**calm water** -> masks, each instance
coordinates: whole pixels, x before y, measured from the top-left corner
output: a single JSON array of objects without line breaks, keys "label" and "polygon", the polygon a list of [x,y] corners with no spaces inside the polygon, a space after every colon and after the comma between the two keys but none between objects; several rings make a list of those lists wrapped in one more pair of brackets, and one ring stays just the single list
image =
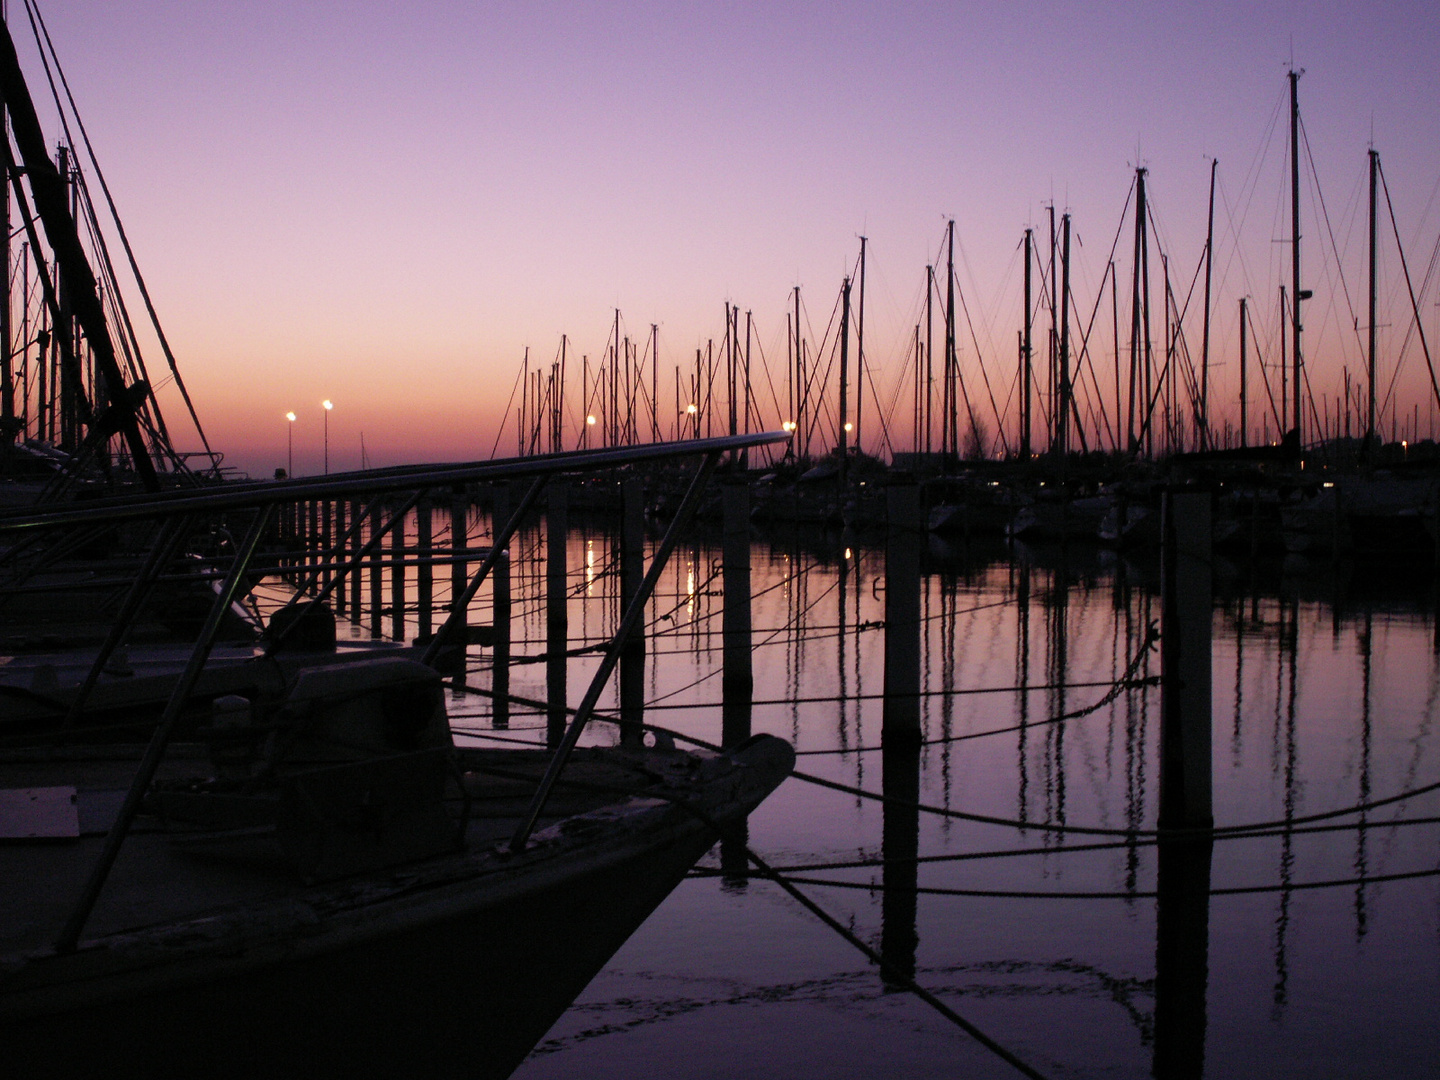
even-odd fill
[{"label": "calm water", "polygon": [[[1440,673],[1428,569],[1379,581],[1275,566],[1259,581],[1220,565],[1214,619],[1214,773],[1216,826],[1279,822],[1266,836],[1214,842],[1209,897],[1171,907],[1176,969],[1157,984],[1157,849],[1141,840],[1045,831],[1039,822],[1128,831],[1155,827],[1159,689],[1133,687],[1090,715],[1053,724],[1050,718],[1101,700],[1159,616],[1154,569],[1098,553],[934,549],[922,583],[925,748],[886,763],[880,749],[884,552],[853,537],[803,545],[759,539],[753,545],[755,728],[793,741],[801,770],[870,791],[904,794],[918,772],[918,802],[1032,825],[987,825],[898,808],[791,779],[750,818],[749,843],[763,858],[805,880],[804,892],[957,1011],[1046,1076],[1150,1076],[1159,1046],[1170,1076],[1434,1076],[1440,1051],[1435,1023],[1440,971],[1440,791],[1309,826],[1294,820],[1440,781],[1435,715]],[[887,987],[877,968],[770,882],[731,875],[687,879],[618,953],[516,1074],[518,1078],[767,1075],[794,1077],[1018,1075],[912,995]],[[720,740],[720,587],[718,547],[695,543],[679,551],[652,606],[646,720],[711,740]],[[601,639],[615,621],[612,543],[600,529],[569,534],[571,648]],[[514,656],[543,652],[543,533],[529,530],[513,548]],[[461,694],[451,704],[457,725],[493,729],[489,701]],[[543,699],[544,665],[516,665],[510,692]],[[538,738],[544,717],[515,708],[506,738]],[[570,704],[578,703],[595,660],[571,663]],[[471,685],[488,686],[488,652],[473,650]],[[592,739],[612,742],[614,728],[598,724]],[[1140,673],[1158,673],[1158,654],[1149,655]],[[701,866],[720,867],[718,847]]]}]

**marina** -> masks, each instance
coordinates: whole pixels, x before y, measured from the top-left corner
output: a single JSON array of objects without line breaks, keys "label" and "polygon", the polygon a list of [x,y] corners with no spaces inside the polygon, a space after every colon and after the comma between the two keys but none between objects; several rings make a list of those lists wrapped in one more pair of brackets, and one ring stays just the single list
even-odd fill
[{"label": "marina", "polygon": [[[1440,987],[1440,451],[1436,436],[1437,186],[1417,214],[1428,160],[1371,126],[1343,205],[1294,52],[1249,119],[1261,136],[1243,172],[1205,150],[1203,201],[1138,148],[1099,203],[1055,195],[1010,221],[988,205],[934,216],[910,249],[867,220],[841,247],[769,229],[832,258],[750,306],[728,282],[712,305],[693,250],[677,318],[626,309],[631,236],[602,246],[605,300],[560,300],[540,319],[510,286],[557,277],[518,258],[506,231],[534,212],[532,252],[554,203],[501,205],[464,190],[496,232],[463,236],[465,272],[434,238],[396,241],[386,213],[354,214],[344,168],[315,156],[338,183],[284,222],[276,274],[318,219],[351,211],[307,268],[316,287],[205,352],[193,313],[166,324],[80,109],[90,73],[61,63],[75,21],[23,0],[0,13],[4,283],[0,328],[0,1043],[14,1075],[561,1077],[1024,1077],[1429,1076],[1440,1051],[1432,1007]],[[422,63],[370,66],[371,117],[402,172],[401,221],[438,194],[394,135],[394,116],[420,121],[411,79],[458,79],[430,12],[414,16]],[[361,288],[346,302],[358,331],[317,347],[324,290],[357,280],[341,255],[362,217],[390,242],[383,300]],[[480,333],[462,302],[435,318],[428,301],[499,267],[511,278],[475,302],[494,326],[605,317],[594,332],[557,331],[553,355]],[[552,130],[516,84],[460,110]],[[416,347],[365,333],[404,311]],[[491,184],[490,163],[437,168]],[[560,261],[582,276],[590,234]],[[237,305],[263,274],[231,275]]]}]

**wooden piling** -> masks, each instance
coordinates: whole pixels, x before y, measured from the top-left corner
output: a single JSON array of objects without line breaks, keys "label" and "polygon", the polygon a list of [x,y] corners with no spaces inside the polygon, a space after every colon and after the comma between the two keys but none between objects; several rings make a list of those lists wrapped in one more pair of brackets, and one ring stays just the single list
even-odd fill
[{"label": "wooden piling", "polygon": [[921,738],[920,708],[920,571],[921,516],[918,487],[912,477],[896,476],[887,489],[887,512],[884,665],[882,740],[887,744],[896,741],[918,743]]},{"label": "wooden piling", "polygon": [[1160,828],[1208,828],[1212,825],[1211,704],[1211,624],[1212,616],[1211,497],[1208,492],[1166,492],[1162,506],[1162,691]]},{"label": "wooden piling", "polygon": [[1213,839],[1207,832],[1163,838],[1158,846],[1153,1076],[1183,1080],[1201,1080],[1204,1074],[1207,1013],[1209,904]]},{"label": "wooden piling", "polygon": [[[917,919],[918,851],[920,784],[920,744],[918,739],[889,738],[882,747],[882,791],[887,801],[883,807],[882,834],[883,889],[882,897],[881,954],[889,968],[910,979],[914,977],[918,942]],[[885,977],[886,983],[904,987],[906,982]]]},{"label": "wooden piling", "polygon": [[417,601],[417,637],[428,640],[433,632],[433,531],[432,510],[429,498],[422,498],[416,506],[417,537],[416,541],[417,553],[416,597]]},{"label": "wooden piling", "polygon": [[546,625],[547,745],[553,748],[559,745],[567,724],[568,583],[566,549],[568,530],[568,485],[553,481],[547,488],[548,498],[546,522],[547,567],[546,576]]},{"label": "wooden piling", "polygon": [[391,579],[390,583],[391,635],[393,640],[401,642],[406,641],[405,624],[405,575],[405,528],[404,515],[400,514],[391,529],[389,534]]},{"label": "wooden piling", "polygon": [[722,624],[723,652],[722,697],[722,746],[734,746],[751,736],[751,703],[753,699],[750,513],[750,491],[747,478],[741,475],[728,478],[722,486],[722,581],[723,601]]}]

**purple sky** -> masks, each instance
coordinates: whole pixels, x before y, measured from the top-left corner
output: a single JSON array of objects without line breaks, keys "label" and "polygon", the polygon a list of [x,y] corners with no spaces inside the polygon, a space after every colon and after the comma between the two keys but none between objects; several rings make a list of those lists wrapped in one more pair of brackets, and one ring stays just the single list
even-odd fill
[{"label": "purple sky", "polygon": [[[1417,288],[1440,227],[1440,19],[1430,4],[536,5],[257,2],[230,5],[74,0],[46,6],[49,25],[201,416],[232,462],[262,474],[284,461],[286,409],[295,409],[297,469],[319,465],[321,398],[332,397],[331,467],[358,465],[362,431],[373,463],[488,455],[524,347],[547,365],[567,332],[577,353],[600,354],[616,306],[634,338],[660,323],[662,372],[723,331],[723,302],[754,310],[760,345],[783,365],[787,292],[799,283],[812,319],[822,327],[863,233],[871,239],[866,350],[883,390],[898,376],[930,261],[953,214],[964,259],[959,275],[994,382],[1009,386],[1020,310],[1016,247],[1027,224],[1041,226],[1050,200],[1074,215],[1076,301],[1088,315],[1137,161],[1148,166],[1161,240],[1186,284],[1203,249],[1209,157],[1220,159],[1215,315],[1216,400],[1235,411],[1235,300],[1248,292],[1267,313],[1287,268],[1282,103],[1290,57],[1302,68],[1301,108],[1353,303],[1364,318],[1364,156],[1374,128]],[[1354,331],[1322,226],[1307,227],[1306,284],[1317,292],[1306,326],[1313,387],[1337,394],[1344,359],[1359,373]],[[1381,290],[1394,352],[1410,316],[1392,240]],[[11,3],[11,24],[38,98],[42,82],[22,9]],[[1401,379],[1404,412],[1419,397],[1425,362],[1412,343]],[[1439,314],[1432,289],[1424,312],[1433,352]],[[964,329],[964,363],[976,361]]]}]

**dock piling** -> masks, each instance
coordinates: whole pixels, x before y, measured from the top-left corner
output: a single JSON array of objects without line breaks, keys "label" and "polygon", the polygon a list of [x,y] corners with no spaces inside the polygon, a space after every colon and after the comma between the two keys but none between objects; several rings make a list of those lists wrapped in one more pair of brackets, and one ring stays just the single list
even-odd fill
[{"label": "dock piling", "polygon": [[722,485],[722,575],[723,608],[722,617],[723,656],[722,694],[722,746],[734,746],[750,736],[753,689],[750,542],[750,492],[747,480],[741,476],[728,478]]},{"label": "dock piling", "polygon": [[417,636],[427,640],[433,632],[433,531],[432,510],[429,498],[422,498],[418,503],[416,509],[417,580],[416,585],[417,609]]},{"label": "dock piling", "polygon": [[919,743],[921,736],[920,713],[920,559],[921,521],[918,486],[910,476],[896,476],[887,490],[887,510],[884,663],[882,740],[887,745],[898,740]]},{"label": "dock piling", "polygon": [[1160,828],[1208,828],[1212,825],[1211,670],[1212,571],[1211,560],[1211,495],[1207,492],[1166,492],[1162,506],[1162,695]]}]

